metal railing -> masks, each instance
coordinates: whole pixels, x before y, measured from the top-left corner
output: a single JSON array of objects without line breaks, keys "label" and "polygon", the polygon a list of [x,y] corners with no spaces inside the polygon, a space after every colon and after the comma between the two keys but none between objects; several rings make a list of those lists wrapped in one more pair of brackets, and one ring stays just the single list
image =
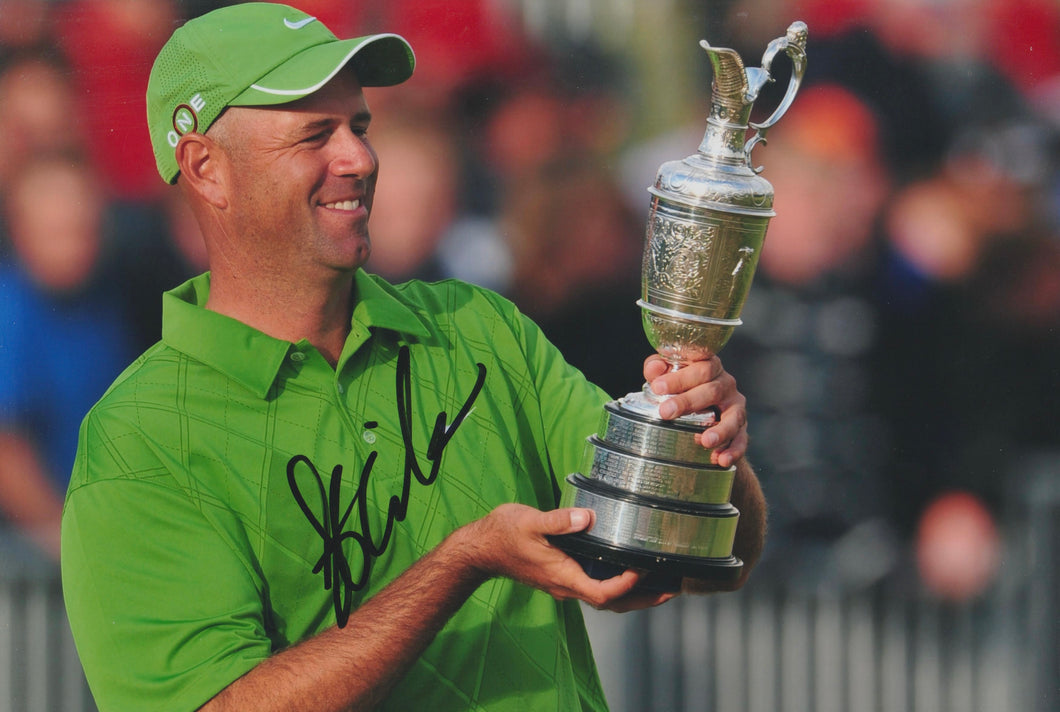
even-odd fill
[{"label": "metal railing", "polygon": [[[1060,459],[1044,460],[1020,487],[1022,503],[1010,522],[999,582],[983,597],[967,604],[944,604],[907,587],[880,585],[865,591],[794,591],[777,581],[754,581],[740,593],[679,598],[657,609],[622,615],[585,610],[602,678],[615,712],[1060,712],[1060,576],[1055,568],[1060,556]],[[89,712],[94,709],[68,629],[57,571],[53,566],[36,566],[17,573],[5,562],[0,568],[0,712]]]},{"label": "metal railing", "polygon": [[855,594],[794,595],[773,587],[711,597],[684,597],[652,611],[626,616],[620,632],[600,630],[615,626],[615,617],[592,613],[589,618],[602,675],[615,712],[642,710],[664,711],[821,712],[980,712],[1055,710],[1055,703],[1039,704],[1038,695],[1027,603],[998,595],[967,605],[946,605],[924,598],[892,595],[884,591]]},{"label": "metal railing", "polygon": [[1024,475],[1011,478],[1014,503],[1007,518],[1005,552],[996,583],[981,597],[968,603],[943,603],[905,582],[857,591],[821,590],[812,592],[793,590],[782,581],[754,580],[741,592],[701,597],[682,597],[655,609],[619,616],[585,609],[602,679],[614,712],[1055,712],[1060,712],[1060,477],[1060,457],[1050,454],[1020,468]]},{"label": "metal railing", "polygon": [[29,575],[0,579],[0,712],[87,712],[95,710],[69,630],[57,572],[46,576],[39,570]]}]

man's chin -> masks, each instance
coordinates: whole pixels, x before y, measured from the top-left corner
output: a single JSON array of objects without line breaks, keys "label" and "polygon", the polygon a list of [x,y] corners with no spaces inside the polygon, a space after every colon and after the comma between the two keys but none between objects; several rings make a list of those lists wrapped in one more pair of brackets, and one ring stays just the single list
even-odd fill
[{"label": "man's chin", "polygon": [[368,236],[355,238],[353,244],[348,244],[333,254],[329,266],[338,271],[352,273],[367,263],[371,253],[371,245]]}]

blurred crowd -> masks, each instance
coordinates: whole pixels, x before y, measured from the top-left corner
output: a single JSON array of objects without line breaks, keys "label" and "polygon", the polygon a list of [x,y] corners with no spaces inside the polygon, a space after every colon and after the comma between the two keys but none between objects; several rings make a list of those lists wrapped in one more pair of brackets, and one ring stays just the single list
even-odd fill
[{"label": "blurred crowd", "polygon": [[[796,18],[810,25],[809,71],[794,105],[753,154],[776,193],[775,211],[743,321],[722,356],[750,401],[751,454],[772,507],[771,536],[760,574],[807,585],[866,586],[905,575],[945,597],[978,594],[994,577],[1019,463],[1026,453],[1060,451],[1054,406],[1060,395],[1060,7],[1052,0],[676,0],[664,4],[674,24],[742,53],[747,66],[758,66],[764,47]],[[660,163],[694,153],[705,127],[710,65],[694,45],[680,70],[697,76],[688,123],[643,130],[634,54],[582,34],[527,27],[527,4],[509,0],[292,0],[343,36],[390,30],[408,37],[417,54],[417,74],[402,87],[366,93],[375,118],[369,136],[381,162],[368,269],[395,281],[457,277],[493,288],[512,298],[581,369],[616,397],[638,388],[646,344],[636,306],[648,187]],[[153,55],[180,21],[223,3],[202,0],[0,0],[0,513],[9,535],[27,538],[49,556],[57,556],[58,522],[81,417],[126,364],[160,338],[161,293],[206,268],[201,238],[173,188],[158,180],[145,125],[144,92]],[[788,84],[779,58],[776,77],[754,110],[770,113]],[[635,0],[597,0],[599,22],[606,23],[609,3],[639,12]]]}]

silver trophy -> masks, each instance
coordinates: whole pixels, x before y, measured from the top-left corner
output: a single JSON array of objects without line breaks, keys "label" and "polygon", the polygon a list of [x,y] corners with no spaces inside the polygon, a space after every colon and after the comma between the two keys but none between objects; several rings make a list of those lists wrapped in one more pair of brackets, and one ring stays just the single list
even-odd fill
[{"label": "silver trophy", "polygon": [[[791,105],[805,73],[807,26],[795,21],[784,36],[769,43],[759,68],[746,68],[737,52],[700,43],[713,65],[711,107],[705,135],[695,155],[662,164],[652,187],[642,271],[641,319],[650,344],[674,368],[718,354],[738,325],[773,211],[773,188],[751,164],[750,153]],[[710,465],[711,451],[695,443],[694,436],[717,420],[716,410],[664,422],[657,413],[661,400],[646,383],[641,390],[606,405],[598,433],[588,439],[581,469],[567,477],[560,506],[588,507],[597,515],[591,531],[553,538],[555,544],[577,558],[591,575],[603,578],[631,567],[650,571],[644,587],[665,590],[678,588],[683,577],[706,579],[737,578],[744,564],[731,553],[740,512],[729,502],[736,469]],[[789,56],[793,71],[785,95],[771,116],[762,123],[749,122],[752,106],[770,76],[771,63],[779,51]],[[756,129],[753,138],[746,139],[747,128]]]}]

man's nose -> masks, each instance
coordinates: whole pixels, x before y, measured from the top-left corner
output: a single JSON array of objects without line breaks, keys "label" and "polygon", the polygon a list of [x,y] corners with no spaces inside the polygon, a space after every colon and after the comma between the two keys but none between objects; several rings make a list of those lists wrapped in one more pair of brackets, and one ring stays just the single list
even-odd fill
[{"label": "man's nose", "polygon": [[359,134],[347,128],[338,132],[334,138],[335,148],[335,154],[330,164],[331,171],[337,175],[350,175],[362,178],[366,178],[374,174],[378,166],[377,157],[363,134]]}]

